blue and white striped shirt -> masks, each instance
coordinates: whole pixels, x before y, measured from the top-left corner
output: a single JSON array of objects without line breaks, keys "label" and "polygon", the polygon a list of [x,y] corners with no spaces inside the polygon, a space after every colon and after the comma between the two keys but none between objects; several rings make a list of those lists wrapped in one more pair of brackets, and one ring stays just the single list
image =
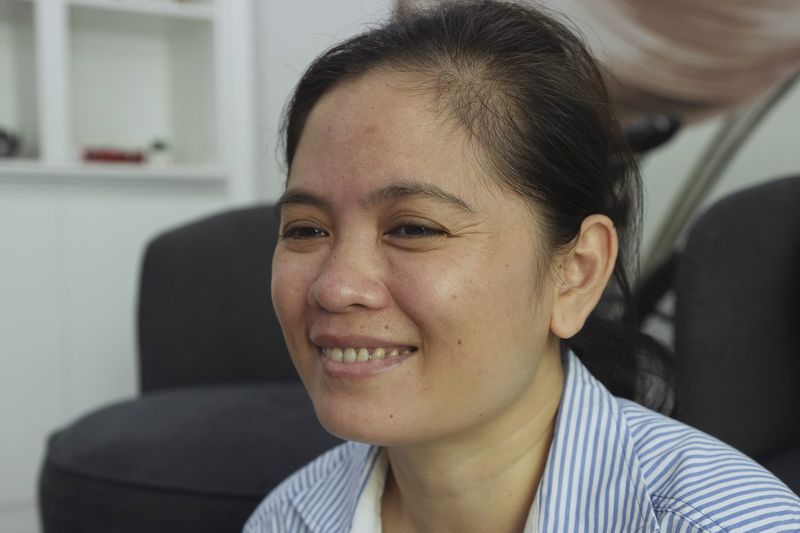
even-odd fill
[{"label": "blue and white striped shirt", "polygon": [[[800,499],[781,482],[747,457],[706,434],[651,411],[631,401],[614,397],[593,377],[574,354],[567,354],[565,361],[565,384],[549,458],[525,529],[547,533],[604,532],[800,532]],[[355,513],[373,512],[373,523],[380,524],[380,491],[374,490],[376,476],[385,476],[385,469],[376,468],[382,455],[377,447],[350,442],[329,451],[287,479],[260,504],[245,526],[245,533],[367,533],[353,529]]]}]

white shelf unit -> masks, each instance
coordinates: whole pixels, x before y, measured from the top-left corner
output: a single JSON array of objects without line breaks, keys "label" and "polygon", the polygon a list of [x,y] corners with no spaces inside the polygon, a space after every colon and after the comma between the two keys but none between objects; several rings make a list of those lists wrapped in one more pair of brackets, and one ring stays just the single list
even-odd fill
[{"label": "white shelf unit", "polygon": [[32,1],[18,0],[0,0],[0,128],[16,134],[21,137],[23,147],[18,157],[26,159],[37,159],[39,154],[38,132],[39,124],[39,114],[37,98],[35,39],[34,28],[34,7]]},{"label": "white shelf unit", "polygon": [[[246,202],[255,198],[256,161],[255,134],[254,47],[251,0],[0,0],[0,126],[21,134],[23,142],[19,158],[42,168],[35,171],[15,160],[0,159],[0,180],[39,176],[49,179],[73,178],[83,170],[95,180],[101,179],[106,168],[108,180],[141,178],[147,183],[161,176],[189,184],[205,181],[211,176],[228,184],[233,202]],[[100,165],[83,163],[82,154],[86,148],[115,148],[146,153],[156,140],[166,142],[171,162],[156,169],[151,165]],[[193,172],[198,173],[198,180],[184,179]]]},{"label": "white shelf unit", "polygon": [[164,166],[129,164],[114,164],[94,163],[63,165],[47,165],[37,161],[18,158],[0,165],[0,181],[6,183],[29,184],[59,184],[64,183],[87,184],[126,184],[135,183],[157,185],[211,185],[215,186],[223,183],[226,175],[225,169],[217,166],[182,165]]}]

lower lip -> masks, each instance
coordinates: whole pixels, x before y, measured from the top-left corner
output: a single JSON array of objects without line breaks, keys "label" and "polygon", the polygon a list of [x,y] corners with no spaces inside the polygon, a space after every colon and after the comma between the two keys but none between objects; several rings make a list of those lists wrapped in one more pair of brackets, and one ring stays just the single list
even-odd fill
[{"label": "lower lip", "polygon": [[323,370],[327,376],[337,379],[354,380],[370,378],[381,374],[396,367],[415,355],[417,351],[393,357],[388,357],[383,359],[352,363],[338,362],[320,355],[319,356]]}]

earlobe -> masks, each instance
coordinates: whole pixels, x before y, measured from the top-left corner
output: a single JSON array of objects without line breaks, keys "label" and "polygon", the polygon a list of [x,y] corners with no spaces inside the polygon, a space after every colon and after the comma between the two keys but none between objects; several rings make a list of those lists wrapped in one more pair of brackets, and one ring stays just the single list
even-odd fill
[{"label": "earlobe", "polygon": [[559,277],[561,283],[556,292],[550,326],[551,331],[557,336],[564,339],[572,337],[580,331],[586,319],[597,304],[614,270],[618,251],[618,237],[612,221],[606,215],[591,215],[584,220],[579,233],[572,248],[561,263]]}]

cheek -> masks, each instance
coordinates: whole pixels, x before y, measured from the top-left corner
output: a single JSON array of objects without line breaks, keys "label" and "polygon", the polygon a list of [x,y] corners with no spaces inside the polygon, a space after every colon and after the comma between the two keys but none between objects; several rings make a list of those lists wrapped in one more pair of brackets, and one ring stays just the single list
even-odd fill
[{"label": "cheek", "polygon": [[288,342],[290,342],[296,328],[303,325],[301,318],[303,311],[306,307],[309,290],[314,280],[315,267],[313,262],[306,257],[298,257],[294,254],[288,254],[277,249],[273,258],[271,286],[271,297],[277,316]]},{"label": "cheek", "polygon": [[392,291],[399,306],[406,311],[419,329],[425,346],[433,356],[425,362],[427,368],[446,370],[455,388],[471,387],[474,393],[485,389],[488,395],[497,382],[508,381],[510,377],[529,376],[534,355],[544,350],[548,337],[550,315],[546,303],[547,293],[536,276],[536,257],[531,249],[505,244],[503,250],[513,250],[513,254],[504,255],[492,247],[466,252],[462,247],[457,257],[449,257],[444,260],[406,262],[397,269]]},{"label": "cheek", "polygon": [[432,409],[459,413],[458,418],[472,420],[491,415],[521,393],[532,380],[538,361],[535,354],[544,350],[547,336],[545,318],[538,315],[531,295],[534,291],[535,271],[517,267],[513,264],[486,258],[465,257],[435,264],[416,264],[397,269],[393,291],[396,301],[418,328],[426,357],[421,363],[425,366],[417,376],[414,393],[421,398],[436,398],[425,405]]},{"label": "cheek", "polygon": [[519,343],[532,326],[531,321],[540,318],[540,299],[533,262],[516,256],[505,260],[490,247],[471,250],[458,249],[459,254],[446,254],[416,257],[393,263],[390,289],[397,304],[416,323],[427,342],[435,343],[438,348],[448,348],[444,354],[454,353],[448,349],[465,351],[468,344],[474,347],[490,345],[511,340]]},{"label": "cheek", "polygon": [[420,327],[434,323],[445,318],[461,306],[463,301],[473,293],[474,278],[472,269],[461,263],[454,257],[433,255],[427,256],[421,254],[415,257],[405,257],[400,260],[392,261],[391,274],[387,279],[390,291],[398,307],[416,321],[420,321]]}]

